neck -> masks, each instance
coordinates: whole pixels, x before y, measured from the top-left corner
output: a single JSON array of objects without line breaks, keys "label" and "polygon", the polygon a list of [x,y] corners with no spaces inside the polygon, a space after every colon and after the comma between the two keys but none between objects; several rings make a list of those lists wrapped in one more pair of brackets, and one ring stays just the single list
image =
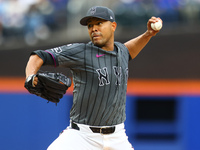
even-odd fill
[{"label": "neck", "polygon": [[103,50],[108,51],[113,51],[114,49],[114,43],[112,46],[108,47],[101,47]]},{"label": "neck", "polygon": [[113,51],[114,49],[114,41],[112,42],[110,42],[101,47],[100,48],[106,51]]}]

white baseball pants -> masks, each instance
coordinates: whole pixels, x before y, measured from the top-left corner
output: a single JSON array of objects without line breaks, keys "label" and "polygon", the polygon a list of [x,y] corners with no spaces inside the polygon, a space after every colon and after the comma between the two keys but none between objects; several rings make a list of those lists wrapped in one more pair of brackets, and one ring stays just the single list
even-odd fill
[{"label": "white baseball pants", "polygon": [[71,125],[65,129],[53,143],[49,146],[47,150],[134,150],[128,140],[128,138],[126,135],[124,127],[124,123],[120,124],[115,126],[115,132],[111,134],[109,134],[93,133],[91,129],[90,129],[88,125],[78,124],[77,124],[80,130],[73,129],[72,130]]}]

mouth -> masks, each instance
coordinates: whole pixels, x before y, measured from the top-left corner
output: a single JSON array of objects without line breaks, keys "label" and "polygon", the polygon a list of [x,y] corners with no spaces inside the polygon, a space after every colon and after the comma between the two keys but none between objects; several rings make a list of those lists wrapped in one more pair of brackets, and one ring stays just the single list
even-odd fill
[{"label": "mouth", "polygon": [[92,33],[92,38],[95,39],[99,38],[100,37],[100,33]]}]

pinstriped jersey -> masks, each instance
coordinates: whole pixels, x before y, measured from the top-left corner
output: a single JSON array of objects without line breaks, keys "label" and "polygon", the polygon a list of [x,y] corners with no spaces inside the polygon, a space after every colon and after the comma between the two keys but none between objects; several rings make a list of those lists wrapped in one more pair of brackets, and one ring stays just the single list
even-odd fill
[{"label": "pinstriped jersey", "polygon": [[125,112],[126,94],[128,75],[128,63],[130,55],[127,48],[122,44],[118,42],[115,42],[115,49],[112,51],[106,51],[94,45],[90,42],[86,44],[84,43],[78,43],[66,45],[59,47],[47,50],[47,52],[51,54],[54,59],[55,63],[60,66],[70,68],[73,76],[74,89],[73,90],[73,103],[72,107],[70,111],[70,119],[77,123],[90,125],[95,126],[109,126],[119,124],[125,122]]}]

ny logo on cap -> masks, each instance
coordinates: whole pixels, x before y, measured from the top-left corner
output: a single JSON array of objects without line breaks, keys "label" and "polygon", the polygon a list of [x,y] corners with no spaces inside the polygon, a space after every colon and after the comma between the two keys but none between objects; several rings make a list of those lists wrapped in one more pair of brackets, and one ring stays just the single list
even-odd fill
[{"label": "ny logo on cap", "polygon": [[95,14],[96,10],[96,7],[92,7],[90,10],[90,14],[93,14],[91,15]]}]

